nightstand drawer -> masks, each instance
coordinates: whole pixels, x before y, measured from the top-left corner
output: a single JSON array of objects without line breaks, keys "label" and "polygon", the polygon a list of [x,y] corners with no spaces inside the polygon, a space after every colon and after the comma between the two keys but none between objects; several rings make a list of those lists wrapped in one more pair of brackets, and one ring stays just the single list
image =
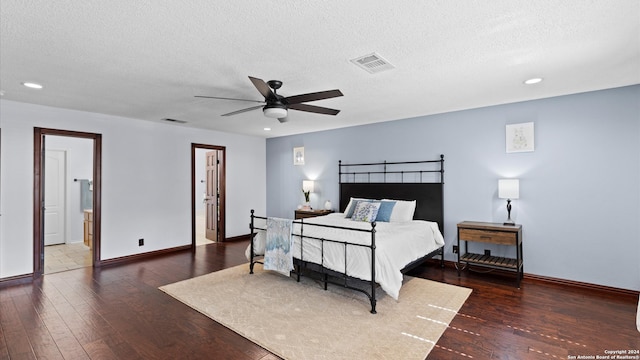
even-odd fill
[{"label": "nightstand drawer", "polygon": [[517,233],[513,232],[508,232],[496,231],[484,230],[466,229],[460,228],[459,233],[460,240],[491,243],[497,244],[508,245],[516,245],[517,241]]}]

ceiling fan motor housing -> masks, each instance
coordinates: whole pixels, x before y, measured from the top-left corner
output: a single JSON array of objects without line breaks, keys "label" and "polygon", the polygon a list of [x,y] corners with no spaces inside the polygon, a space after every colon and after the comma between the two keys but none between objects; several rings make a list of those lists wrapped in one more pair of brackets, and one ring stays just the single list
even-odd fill
[{"label": "ceiling fan motor housing", "polygon": [[273,89],[274,91],[280,88],[281,88],[282,84],[283,84],[282,81],[276,80],[269,80],[267,83],[269,87]]}]

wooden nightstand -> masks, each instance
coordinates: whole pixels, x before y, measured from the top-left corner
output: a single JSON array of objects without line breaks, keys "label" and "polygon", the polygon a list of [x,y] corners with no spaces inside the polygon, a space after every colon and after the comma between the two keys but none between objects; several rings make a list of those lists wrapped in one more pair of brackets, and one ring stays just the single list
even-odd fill
[{"label": "wooden nightstand", "polygon": [[[516,225],[512,226],[495,223],[477,222],[465,221],[457,224],[458,234],[458,276],[460,276],[461,263],[471,264],[486,267],[516,272],[517,276],[517,286],[519,289],[523,273],[522,225]],[[486,254],[481,254],[469,253],[467,249],[468,242],[480,242],[511,246],[516,246],[516,259],[510,258],[493,256]],[[464,241],[464,253],[460,245],[460,241]]]},{"label": "wooden nightstand", "polygon": [[309,218],[314,217],[321,216],[329,214],[333,212],[332,210],[295,210],[295,213],[294,218],[297,219]]}]

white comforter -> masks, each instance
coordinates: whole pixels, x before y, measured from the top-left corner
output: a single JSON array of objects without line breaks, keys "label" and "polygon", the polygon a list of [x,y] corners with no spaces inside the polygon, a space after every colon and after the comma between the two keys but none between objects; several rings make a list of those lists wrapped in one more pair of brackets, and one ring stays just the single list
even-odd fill
[{"label": "white comforter", "polygon": [[[388,295],[397,300],[403,277],[401,271],[406,265],[444,245],[444,240],[437,223],[419,220],[408,222],[376,222],[376,241],[376,281]],[[371,243],[371,233],[313,226],[308,224],[321,224],[346,227],[366,230],[371,229],[371,223],[353,221],[341,213],[335,213],[324,216],[304,219],[303,234],[304,238],[302,257],[300,247],[300,237],[294,236],[293,257],[320,264],[321,260],[321,248],[320,241],[306,238],[308,236],[368,245]],[[371,252],[369,248],[357,246],[347,246],[347,275],[367,281],[371,279]],[[345,272],[344,245],[325,242],[324,249],[324,266],[329,269],[340,272]],[[254,240],[254,251],[261,256],[264,250],[264,232],[260,231]],[[293,235],[300,234],[300,224],[294,224]],[[245,253],[250,259],[250,246]],[[256,227],[263,227],[262,224],[256,223]]]}]

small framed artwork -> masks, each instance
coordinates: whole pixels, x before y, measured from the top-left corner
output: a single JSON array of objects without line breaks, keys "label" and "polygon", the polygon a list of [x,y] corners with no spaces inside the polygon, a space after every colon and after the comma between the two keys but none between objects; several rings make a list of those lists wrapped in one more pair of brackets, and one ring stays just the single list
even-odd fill
[{"label": "small framed artwork", "polygon": [[296,165],[304,165],[304,147],[297,147],[293,148],[293,164]]},{"label": "small framed artwork", "polygon": [[527,122],[529,123],[512,124],[506,125],[506,153],[529,152],[534,151],[534,122]]}]

